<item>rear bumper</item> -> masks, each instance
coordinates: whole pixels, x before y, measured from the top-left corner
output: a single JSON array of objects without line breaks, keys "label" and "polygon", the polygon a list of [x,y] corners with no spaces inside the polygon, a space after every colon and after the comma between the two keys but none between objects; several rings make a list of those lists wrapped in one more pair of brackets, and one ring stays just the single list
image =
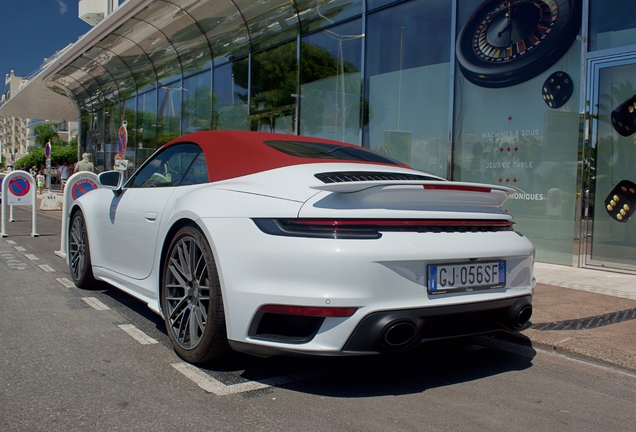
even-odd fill
[{"label": "rear bumper", "polygon": [[360,354],[384,353],[408,350],[428,341],[458,337],[492,333],[500,331],[518,331],[525,328],[532,313],[531,295],[486,302],[443,306],[439,307],[373,312],[362,319],[343,348],[343,353]]},{"label": "rear bumper", "polygon": [[401,352],[411,350],[426,342],[437,340],[504,332],[514,332],[522,330],[527,327],[532,313],[531,296],[522,296],[486,302],[433,307],[380,311],[373,312],[362,318],[340,351],[316,351],[308,350],[302,346],[266,346],[230,340],[230,344],[234,350],[262,357],[277,355],[317,356],[337,356],[366,355]]}]

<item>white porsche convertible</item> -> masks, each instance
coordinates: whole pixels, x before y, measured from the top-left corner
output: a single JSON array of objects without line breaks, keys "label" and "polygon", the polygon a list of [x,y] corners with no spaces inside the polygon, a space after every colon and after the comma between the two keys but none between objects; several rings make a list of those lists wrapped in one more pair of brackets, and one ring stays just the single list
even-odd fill
[{"label": "white porsche convertible", "polygon": [[403,164],[359,146],[308,137],[253,132],[213,131],[188,134],[162,147],[127,180],[120,171],[103,172],[98,178],[101,188],[79,197],[69,209],[68,262],[76,286],[89,289],[97,278],[145,301],[152,310],[162,315],[175,350],[185,360],[196,364],[219,358],[231,349],[261,356],[280,354],[347,355],[394,352],[412,348],[429,340],[525,329],[532,313],[534,247],[528,239],[514,230],[513,218],[500,207],[514,191],[498,185],[452,182],[412,169]]}]

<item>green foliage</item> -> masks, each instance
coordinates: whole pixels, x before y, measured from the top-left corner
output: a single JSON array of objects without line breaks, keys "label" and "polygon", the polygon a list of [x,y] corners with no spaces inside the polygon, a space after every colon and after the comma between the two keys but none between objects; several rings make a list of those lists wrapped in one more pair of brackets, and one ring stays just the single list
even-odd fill
[{"label": "green foliage", "polygon": [[[69,163],[77,162],[77,148],[68,144],[63,146],[52,145],[51,154],[51,166],[61,165],[65,161]],[[25,163],[28,168],[33,166],[42,167],[46,164],[44,152],[44,149],[41,148],[33,150],[26,156],[15,162],[15,169],[20,169]]]},{"label": "green foliage", "polygon": [[49,122],[45,122],[37,125],[33,127],[33,131],[35,138],[35,142],[37,146],[42,147],[50,140],[51,142],[58,141],[59,137],[56,129],[54,124]]}]

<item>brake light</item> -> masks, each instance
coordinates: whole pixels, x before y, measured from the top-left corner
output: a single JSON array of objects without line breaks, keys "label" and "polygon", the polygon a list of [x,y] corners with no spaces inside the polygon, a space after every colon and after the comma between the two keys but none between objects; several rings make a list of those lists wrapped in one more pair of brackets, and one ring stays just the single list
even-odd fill
[{"label": "brake light", "polygon": [[315,317],[348,317],[353,315],[357,311],[357,307],[314,307],[300,306],[278,305],[264,305],[258,311],[262,313],[270,313],[288,315]]},{"label": "brake light", "polygon": [[427,190],[443,190],[462,191],[471,192],[490,193],[492,189],[484,187],[465,186],[459,185],[423,185],[423,188]]},{"label": "brake light", "polygon": [[342,219],[338,220],[318,219],[314,220],[310,219],[298,219],[293,221],[294,224],[305,226],[327,226],[336,227],[359,226],[397,227],[420,226],[486,226],[509,227],[513,226],[514,222],[503,220],[446,220],[440,219],[424,220],[420,220],[362,219]]}]

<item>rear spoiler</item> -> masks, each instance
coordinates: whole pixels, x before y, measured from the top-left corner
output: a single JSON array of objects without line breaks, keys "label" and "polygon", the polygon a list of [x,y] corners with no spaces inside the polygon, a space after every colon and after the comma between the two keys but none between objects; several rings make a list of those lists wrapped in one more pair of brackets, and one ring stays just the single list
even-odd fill
[{"label": "rear spoiler", "polygon": [[310,186],[311,189],[339,193],[353,193],[377,187],[396,186],[422,186],[425,191],[447,191],[491,193],[495,191],[506,193],[507,197],[513,196],[518,192],[513,189],[508,187],[495,185],[465,182],[435,181],[360,181],[358,182],[352,182],[332,183],[321,185]]}]

